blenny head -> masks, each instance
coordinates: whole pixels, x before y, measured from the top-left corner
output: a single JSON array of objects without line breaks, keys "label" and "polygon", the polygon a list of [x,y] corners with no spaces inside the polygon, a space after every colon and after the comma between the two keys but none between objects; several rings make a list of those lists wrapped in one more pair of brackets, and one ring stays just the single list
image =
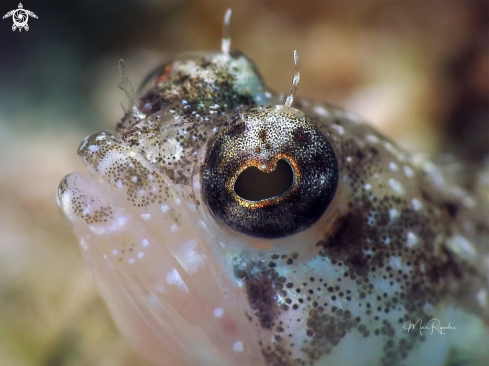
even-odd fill
[{"label": "blenny head", "polygon": [[[124,117],[117,123],[116,132],[99,132],[86,138],[77,151],[90,174],[70,174],[59,183],[58,204],[70,221],[103,296],[123,334],[144,355],[158,365],[268,365],[413,365],[424,359],[437,366],[442,365],[456,343],[452,338],[445,342],[425,341],[401,330],[401,324],[412,317],[426,321],[435,314],[442,321],[451,316],[474,327],[481,334],[488,334],[481,322],[473,322],[473,316],[488,316],[482,298],[487,295],[487,282],[474,258],[460,255],[467,247],[452,239],[452,225],[422,169],[415,165],[409,155],[356,116],[335,107],[294,96],[299,82],[298,55],[294,54],[296,70],[288,97],[268,89],[252,61],[239,52],[230,50],[229,11],[226,15],[221,52],[182,54],[153,71],[135,94],[120,61],[119,87],[125,92]],[[461,306],[459,299],[471,299]]]}]

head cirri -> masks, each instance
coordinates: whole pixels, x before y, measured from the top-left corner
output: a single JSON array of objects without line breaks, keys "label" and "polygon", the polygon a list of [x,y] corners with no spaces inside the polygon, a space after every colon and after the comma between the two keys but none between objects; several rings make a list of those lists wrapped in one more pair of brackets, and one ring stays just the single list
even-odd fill
[{"label": "head cirri", "polygon": [[[354,115],[326,104],[294,96],[299,82],[298,59],[289,97],[267,89],[254,63],[240,52],[230,51],[229,16],[226,12],[222,51],[178,56],[152,72],[135,94],[121,63],[119,86],[127,96],[122,104],[125,113],[114,132],[97,133],[86,138],[77,151],[90,174],[70,174],[60,182],[57,202],[70,220],[102,294],[125,338],[156,365],[370,365],[443,365],[464,357],[475,365],[484,362],[487,352],[480,342],[488,336],[487,275],[483,260],[487,254],[488,222],[481,213],[488,206],[445,178],[443,171],[427,160],[416,159]],[[449,332],[443,339],[419,336],[419,329],[408,331],[404,325],[435,318],[443,325],[456,323],[458,331],[476,335],[473,342]]]}]

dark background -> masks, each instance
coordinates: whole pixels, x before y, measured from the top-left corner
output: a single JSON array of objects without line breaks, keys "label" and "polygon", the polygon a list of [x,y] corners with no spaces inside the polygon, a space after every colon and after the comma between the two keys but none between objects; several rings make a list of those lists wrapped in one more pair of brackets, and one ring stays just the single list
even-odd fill
[{"label": "dark background", "polygon": [[[128,73],[135,87],[145,75],[167,57],[179,52],[220,48],[222,20],[226,8],[232,7],[232,47],[241,49],[253,59],[270,87],[283,92],[289,91],[293,71],[292,50],[298,49],[301,60],[301,83],[298,94],[344,106],[366,117],[378,128],[410,151],[434,153],[456,153],[476,162],[489,152],[489,2],[467,1],[280,1],[231,1],[125,1],[31,1],[21,3],[39,17],[29,20],[29,31],[13,32],[11,17],[0,21],[0,365],[16,366],[63,365],[132,366],[144,364],[122,342],[95,290],[83,263],[74,237],[57,212],[55,201],[56,186],[63,175],[83,168],[76,158],[76,148],[86,134],[113,128],[122,111],[118,105],[124,94],[116,88],[119,58],[125,59]],[[18,2],[0,2],[0,16],[18,7]]]}]

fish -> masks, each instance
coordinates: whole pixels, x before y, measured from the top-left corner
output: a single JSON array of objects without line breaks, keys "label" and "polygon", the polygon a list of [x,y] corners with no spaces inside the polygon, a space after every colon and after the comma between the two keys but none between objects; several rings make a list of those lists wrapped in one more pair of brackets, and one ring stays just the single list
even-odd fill
[{"label": "fish", "polygon": [[487,365],[489,361],[489,204],[488,185],[489,167],[473,170],[418,154],[408,153],[357,115],[323,102],[295,96],[300,78],[298,54],[294,53],[295,70],[290,94],[278,93],[267,87],[255,63],[241,52],[230,48],[230,10],[225,17],[221,51],[179,54],[152,72],[135,93],[120,60],[119,87],[125,92],[124,115],[113,130],[88,135],[77,150],[89,173],[69,174],[60,181],[56,202],[70,222],[100,292],[124,338],[140,353],[156,366],[297,366]]}]

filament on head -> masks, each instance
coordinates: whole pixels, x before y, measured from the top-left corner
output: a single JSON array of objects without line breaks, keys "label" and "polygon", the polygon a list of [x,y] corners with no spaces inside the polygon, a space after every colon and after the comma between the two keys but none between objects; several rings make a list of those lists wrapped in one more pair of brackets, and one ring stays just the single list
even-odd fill
[{"label": "filament on head", "polygon": [[144,119],[145,115],[141,112],[139,110],[136,105],[136,100],[134,91],[127,75],[125,71],[125,65],[124,60],[120,59],[119,62],[119,78],[117,86],[125,93],[124,99],[120,104],[126,114],[129,114],[139,119]]},{"label": "filament on head", "polygon": [[224,16],[223,29],[221,48],[222,52],[226,55],[229,55],[231,43],[231,32],[230,21],[232,13],[232,9],[228,8]]},{"label": "filament on head", "polygon": [[290,108],[293,102],[293,100],[296,94],[297,89],[299,85],[300,79],[300,67],[298,54],[296,50],[294,50],[294,62],[295,66],[294,71],[294,75],[290,91],[290,95],[287,98],[285,103],[285,107]]}]

